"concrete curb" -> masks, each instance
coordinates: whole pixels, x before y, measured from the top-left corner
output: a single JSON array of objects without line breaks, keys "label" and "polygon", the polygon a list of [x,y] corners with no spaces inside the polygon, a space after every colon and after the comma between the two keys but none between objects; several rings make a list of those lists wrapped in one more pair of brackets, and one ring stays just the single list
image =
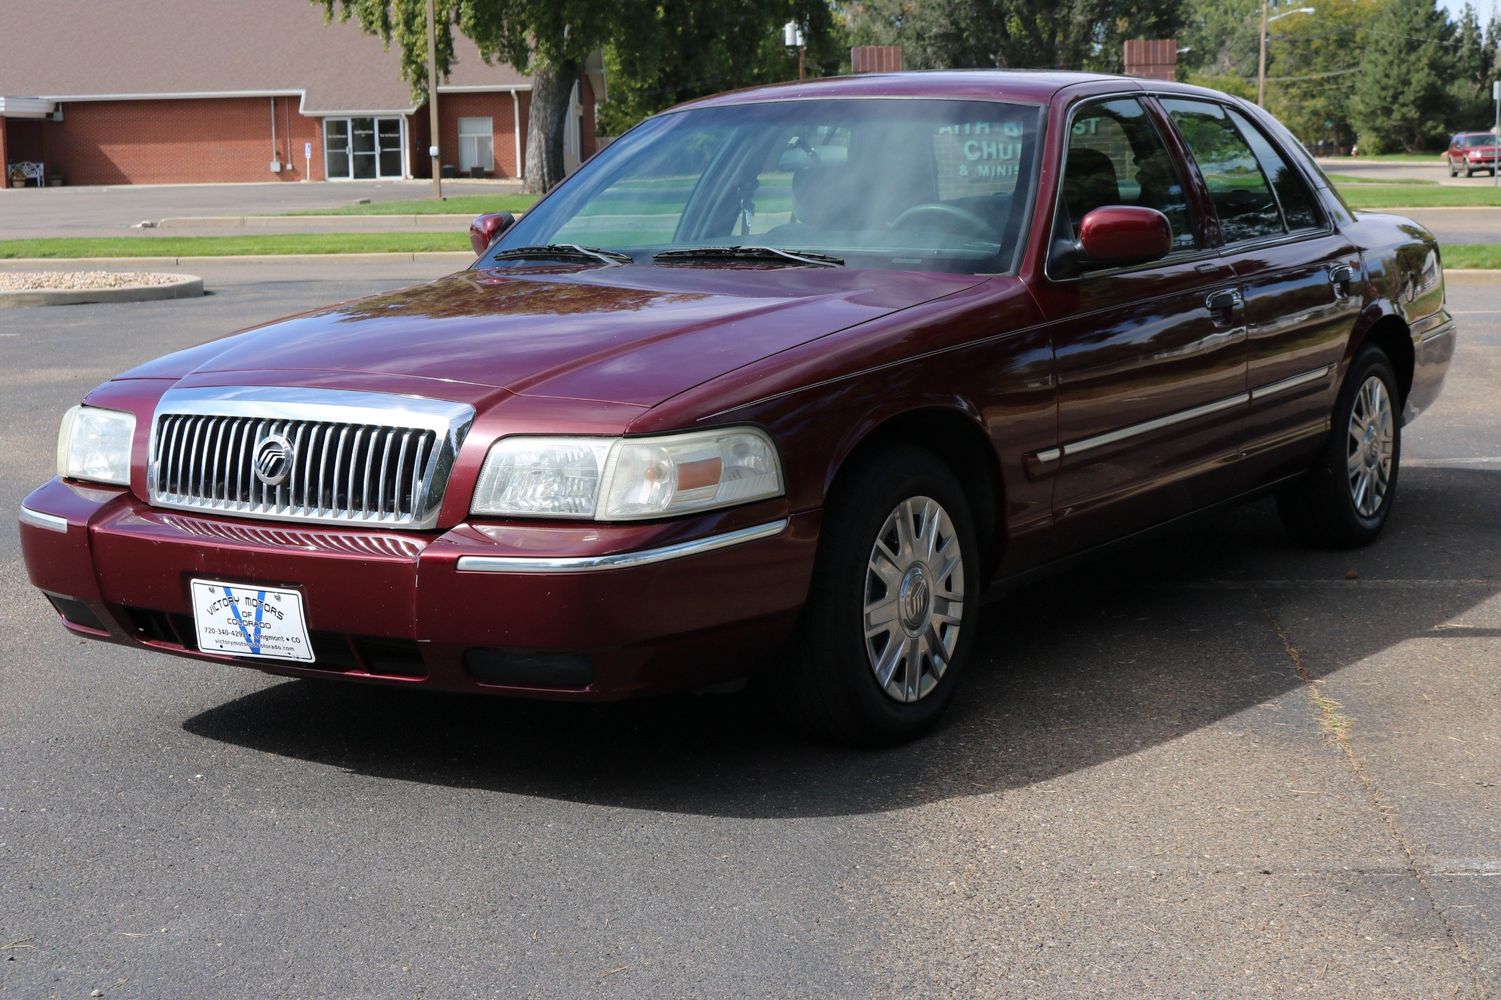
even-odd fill
[{"label": "concrete curb", "polygon": [[455,226],[466,226],[474,218],[473,214],[443,214],[363,215],[292,214],[282,215],[208,216],[204,217],[168,217],[158,221],[157,228],[231,228],[268,229],[284,227],[291,223],[344,223],[366,221],[387,224],[398,222],[415,226],[427,226],[444,229]]},{"label": "concrete curb", "polygon": [[204,292],[203,278],[193,275],[180,275],[176,282],[156,285],[138,285],[93,289],[48,289],[13,291],[0,291],[0,308],[48,306],[112,302],[134,302],[203,296]]},{"label": "concrete curb", "polygon": [[433,251],[425,252],[236,255],[177,257],[99,257],[77,258],[0,258],[0,267],[55,268],[61,263],[87,262],[92,265],[145,267],[150,266],[177,267],[205,265],[220,265],[227,262],[258,263],[300,263],[364,261],[378,262],[413,261],[452,262],[466,265],[476,260],[472,251]]}]

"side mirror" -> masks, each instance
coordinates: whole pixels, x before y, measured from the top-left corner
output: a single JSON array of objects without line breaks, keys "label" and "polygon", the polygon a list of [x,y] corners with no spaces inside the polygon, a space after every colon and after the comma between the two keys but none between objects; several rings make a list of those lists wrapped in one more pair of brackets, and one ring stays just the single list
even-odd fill
[{"label": "side mirror", "polygon": [[1084,254],[1080,264],[1098,266],[1123,265],[1146,262],[1160,258],[1171,252],[1173,246],[1171,225],[1165,215],[1153,209],[1133,206],[1107,206],[1088,212],[1080,223],[1079,248]]},{"label": "side mirror", "polygon": [[478,215],[470,224],[469,233],[472,248],[477,255],[483,255],[501,234],[515,223],[515,217],[510,211]]}]

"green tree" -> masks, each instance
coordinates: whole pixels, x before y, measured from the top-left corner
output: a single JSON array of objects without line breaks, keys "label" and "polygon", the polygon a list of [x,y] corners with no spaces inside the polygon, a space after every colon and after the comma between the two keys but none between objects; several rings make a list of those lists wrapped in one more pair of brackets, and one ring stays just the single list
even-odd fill
[{"label": "green tree", "polygon": [[839,69],[844,40],[829,5],[821,0],[741,0],[737,2],[693,0],[658,0],[621,25],[604,52],[610,95],[601,109],[600,128],[607,134],[618,134],[646,116],[686,100],[739,87],[797,78],[797,53],[783,45],[783,24],[793,20],[804,26],[809,76],[823,75]]},{"label": "green tree", "polygon": [[1492,105],[1490,84],[1495,68],[1495,47],[1487,48],[1480,20],[1473,7],[1467,2],[1455,27],[1456,50],[1450,90],[1454,97],[1455,109],[1452,125],[1456,131],[1477,128],[1491,120]]},{"label": "green tree", "polygon": [[1254,81],[1258,66],[1260,0],[1186,0],[1183,29],[1179,36],[1179,63],[1185,78],[1222,90],[1227,88],[1208,81],[1235,78],[1245,81]]},{"label": "green tree", "polygon": [[1445,13],[1436,7],[1433,0],[1387,0],[1377,22],[1368,30],[1350,102],[1350,118],[1357,131],[1361,148],[1374,153],[1397,148],[1413,152],[1435,147],[1442,139],[1452,114],[1454,101],[1448,86],[1453,74],[1453,31]]},{"label": "green tree", "polygon": [[1267,108],[1307,144],[1327,142],[1339,147],[1353,144],[1356,132],[1350,118],[1350,108],[1370,30],[1381,24],[1382,0],[1307,0],[1314,13],[1289,16],[1269,25]]},{"label": "green tree", "polygon": [[[525,191],[541,193],[564,177],[563,138],[569,96],[587,55],[604,44],[642,0],[436,0],[437,74],[446,78],[452,64],[454,26],[476,43],[485,61],[502,60],[533,77],[525,163]],[[354,19],[368,32],[380,36],[388,46],[395,42],[402,55],[402,72],[417,99],[426,100],[427,52],[426,0],[311,0],[331,18]]]},{"label": "green tree", "polygon": [[963,68],[974,67],[1087,69],[1120,72],[1123,64],[1123,41],[1130,38],[1174,38],[1183,21],[1183,0],[912,0],[865,0],[847,7],[854,44],[901,44],[907,66],[915,68]]}]

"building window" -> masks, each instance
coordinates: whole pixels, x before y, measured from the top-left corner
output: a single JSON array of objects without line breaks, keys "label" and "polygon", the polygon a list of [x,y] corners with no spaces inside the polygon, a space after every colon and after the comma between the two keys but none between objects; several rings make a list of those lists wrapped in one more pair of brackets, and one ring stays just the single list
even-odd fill
[{"label": "building window", "polygon": [[460,117],[458,121],[460,170],[466,173],[477,167],[488,172],[493,172],[495,167],[493,151],[493,117]]}]

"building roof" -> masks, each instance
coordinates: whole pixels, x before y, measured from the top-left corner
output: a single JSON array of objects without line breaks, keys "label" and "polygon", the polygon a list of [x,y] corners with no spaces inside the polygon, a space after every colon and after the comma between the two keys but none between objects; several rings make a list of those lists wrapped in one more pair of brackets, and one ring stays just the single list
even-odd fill
[{"label": "building roof", "polygon": [[[401,76],[399,51],[388,51],[354,22],[325,24],[321,7],[304,0],[5,0],[0,43],[0,96],[44,98],[53,101],[155,97],[301,95],[303,113],[405,113],[416,109],[410,88]],[[531,80],[506,64],[485,65],[473,43],[455,31],[455,65],[438,89],[527,89]]]}]

